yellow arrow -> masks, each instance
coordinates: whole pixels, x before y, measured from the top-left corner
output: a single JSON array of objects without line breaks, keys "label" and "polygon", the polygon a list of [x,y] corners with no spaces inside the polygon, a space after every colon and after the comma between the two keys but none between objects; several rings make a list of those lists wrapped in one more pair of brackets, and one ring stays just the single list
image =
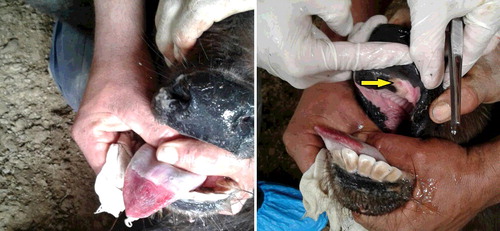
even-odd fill
[{"label": "yellow arrow", "polygon": [[366,86],[371,86],[369,85],[380,87],[388,85],[393,84],[393,82],[384,80],[382,79],[378,79],[375,81],[361,81],[361,85]]}]

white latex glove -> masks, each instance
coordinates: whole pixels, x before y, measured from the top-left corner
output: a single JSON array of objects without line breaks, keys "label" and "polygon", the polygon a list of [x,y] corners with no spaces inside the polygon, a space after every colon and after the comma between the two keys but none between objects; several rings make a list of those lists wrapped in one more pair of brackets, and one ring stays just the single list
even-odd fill
[{"label": "white latex glove", "polygon": [[[420,72],[422,80],[426,88],[432,89],[440,85],[443,80],[444,64],[445,29],[451,19],[465,16],[463,59],[462,75],[465,75],[483,54],[490,41],[493,38],[492,42],[498,44],[500,34],[494,35],[499,31],[500,25],[500,0],[408,0],[408,4],[410,8],[412,24],[410,50],[411,56]],[[493,43],[492,47],[497,46]]]},{"label": "white latex glove", "polygon": [[218,22],[234,14],[235,14],[255,9],[255,2],[251,0],[160,0],[155,18],[155,22],[157,31],[156,36],[156,41],[159,51],[165,56],[167,64],[171,65],[176,60],[180,61],[189,49],[193,47],[197,39],[205,31],[213,25],[213,23]]},{"label": "white latex glove", "polygon": [[320,82],[337,82],[351,78],[350,70],[377,69],[395,65],[402,65],[412,63],[408,47],[402,44],[388,43],[364,43],[358,44],[347,42],[332,42],[316,27],[312,24],[311,15],[318,15],[327,23],[330,28],[340,35],[344,36],[351,32],[353,23],[350,8],[351,4],[350,0],[339,0],[335,1],[327,0],[258,0],[258,7],[257,26],[258,30],[257,37],[258,66],[263,68],[273,75],[281,78],[297,88],[306,88]]},{"label": "white latex glove", "polygon": [[375,28],[381,24],[386,24],[388,23],[388,19],[383,15],[376,15],[371,17],[365,22],[359,22],[354,25],[352,33],[348,36],[348,41],[351,42],[356,43],[360,43],[367,42],[372,33]]}]

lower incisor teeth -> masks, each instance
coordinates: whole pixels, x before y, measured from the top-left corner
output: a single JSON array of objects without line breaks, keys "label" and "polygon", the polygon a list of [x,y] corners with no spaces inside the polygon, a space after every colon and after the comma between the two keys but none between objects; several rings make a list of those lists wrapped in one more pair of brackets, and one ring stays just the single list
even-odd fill
[{"label": "lower incisor teeth", "polygon": [[362,154],[359,156],[358,165],[358,173],[362,176],[369,177],[373,167],[376,161],[373,157],[366,155]]},{"label": "lower incisor teeth", "polygon": [[401,170],[398,169],[394,167],[392,167],[392,169],[390,173],[384,178],[384,181],[393,182],[397,181],[398,180],[401,178],[402,174]]},{"label": "lower incisor teeth", "polygon": [[358,164],[358,155],[352,150],[345,148],[344,147],[341,151],[343,161],[344,159],[345,166],[345,170],[349,172],[349,173],[353,173],[356,172]]},{"label": "lower incisor teeth", "polygon": [[380,182],[391,172],[392,168],[390,165],[383,161],[377,161],[373,167],[372,171],[369,177]]}]

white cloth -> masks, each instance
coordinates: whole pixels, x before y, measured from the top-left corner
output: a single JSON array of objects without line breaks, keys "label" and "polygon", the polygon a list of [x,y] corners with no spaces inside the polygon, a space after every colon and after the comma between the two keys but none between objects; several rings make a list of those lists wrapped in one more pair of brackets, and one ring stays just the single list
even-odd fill
[{"label": "white cloth", "polygon": [[305,216],[310,217],[316,220],[321,213],[326,212],[329,219],[330,231],[338,231],[342,230],[357,231],[362,231],[366,230],[362,226],[355,222],[349,210],[340,206],[339,204],[321,190],[321,182],[326,175],[327,167],[327,155],[331,155],[327,149],[321,149],[316,158],[314,163],[303,175],[300,182],[299,188],[303,196],[303,202],[306,212]]},{"label": "white cloth", "polygon": [[120,212],[125,209],[122,191],[124,181],[125,171],[132,157],[130,150],[124,144],[111,144],[106,155],[106,161],[102,168],[101,172],[97,175],[95,185],[95,190],[99,198],[101,205],[94,214],[104,212],[109,213],[118,218]]}]

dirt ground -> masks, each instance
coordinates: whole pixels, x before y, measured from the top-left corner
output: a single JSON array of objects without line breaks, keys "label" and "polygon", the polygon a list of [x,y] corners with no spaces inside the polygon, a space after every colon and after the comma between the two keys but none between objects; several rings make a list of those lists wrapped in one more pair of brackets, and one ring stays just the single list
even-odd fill
[{"label": "dirt ground", "polygon": [[258,180],[262,180],[267,181],[284,184],[298,188],[299,182],[302,175],[294,161],[286,152],[285,147],[282,141],[282,136],[288,124],[299,101],[302,91],[294,88],[286,82],[276,77],[270,75],[260,68],[258,72],[258,77],[261,82],[260,88],[260,96],[262,99],[262,114],[259,119],[259,126],[257,155],[258,157]]},{"label": "dirt ground", "polygon": [[107,230],[113,224],[112,216],[92,214],[99,206],[93,187],[95,176],[72,139],[69,132],[75,114],[65,102],[51,78],[47,69],[53,20],[48,16],[39,13],[19,0],[12,1],[0,0],[0,230]]}]

